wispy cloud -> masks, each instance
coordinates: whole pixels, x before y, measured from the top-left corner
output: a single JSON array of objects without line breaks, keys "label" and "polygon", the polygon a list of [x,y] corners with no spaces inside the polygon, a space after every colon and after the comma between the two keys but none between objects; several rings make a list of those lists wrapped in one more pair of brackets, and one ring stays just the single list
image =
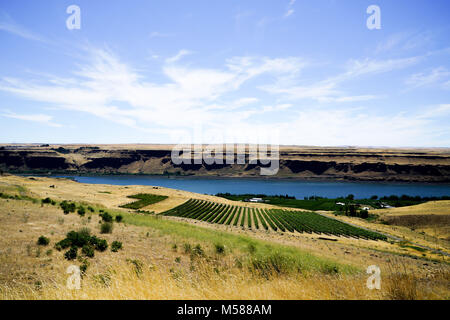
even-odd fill
[{"label": "wispy cloud", "polygon": [[[380,97],[369,93],[353,93],[343,89],[343,84],[348,81],[358,80],[365,76],[388,72],[415,64],[418,60],[414,58],[386,60],[350,60],[342,72],[314,82],[302,78],[303,73],[314,66],[301,57],[274,58],[251,56],[234,57],[226,60],[221,67],[213,68],[196,67],[189,63],[173,63],[184,55],[181,49],[176,60],[162,61],[161,70],[166,80],[157,82],[148,80],[146,75],[125,63],[113,51],[106,49],[90,48],[86,53],[90,59],[65,78],[44,75],[34,82],[28,79],[4,78],[0,80],[0,90],[56,109],[87,113],[123,126],[167,136],[169,142],[178,142],[177,138],[192,129],[194,125],[200,123],[209,129],[238,133],[242,143],[254,138],[255,132],[271,133],[279,130],[283,135],[283,143],[292,144],[343,145],[380,145],[380,141],[393,146],[411,145],[411,141],[417,141],[417,145],[427,145],[431,141],[438,143],[437,133],[445,129],[435,123],[433,112],[443,114],[447,107],[434,108],[421,114],[401,113],[379,114],[360,108],[349,107],[347,104],[375,99]],[[28,115],[5,112],[3,116],[57,126],[48,115]],[[241,88],[252,82],[258,83],[253,88],[255,95],[242,95]],[[256,93],[263,89],[263,98]],[[310,106],[306,108],[297,107],[302,104]],[[280,114],[289,116],[279,118]],[[213,139],[214,135],[206,136]]]},{"label": "wispy cloud", "polygon": [[53,117],[48,115],[42,114],[19,114],[8,111],[4,111],[6,112],[0,114],[1,116],[20,120],[27,121],[35,122],[49,126],[56,127],[61,127],[61,125],[57,123],[52,122],[53,118]]},{"label": "wispy cloud", "polygon": [[306,99],[315,100],[319,102],[351,102],[372,100],[378,98],[376,95],[369,94],[359,95],[351,95],[340,89],[340,85],[345,82],[357,79],[364,76],[385,73],[398,69],[406,68],[418,62],[420,58],[414,57],[409,58],[382,60],[365,59],[361,60],[351,60],[347,63],[346,70],[341,73],[316,82],[305,85],[287,85],[283,82],[266,85],[260,87],[261,89],[273,94],[280,94],[291,100],[297,100]]},{"label": "wispy cloud", "polygon": [[175,55],[166,59],[166,63],[173,63],[178,61],[184,56],[192,54],[192,52],[188,50],[182,49]]},{"label": "wispy cloud", "polygon": [[284,15],[285,18],[291,16],[293,13],[294,15],[295,10],[293,9],[294,3],[295,5],[296,0],[290,0],[287,7],[286,11]]},{"label": "wispy cloud", "polygon": [[388,36],[382,41],[378,44],[375,50],[376,55],[401,51],[406,51],[425,46],[431,43],[433,36],[433,34],[429,32],[420,32],[416,33],[408,32],[398,32]]},{"label": "wispy cloud", "polygon": [[413,74],[405,80],[405,84],[412,88],[416,88],[430,86],[435,85],[442,88],[447,88],[447,84],[450,80],[448,80],[450,77],[450,71],[441,65],[440,67],[434,68],[426,72],[417,73]]},{"label": "wispy cloud", "polygon": [[0,13],[0,31],[4,31],[23,38],[25,39],[37,41],[44,41],[46,40],[42,37],[20,25],[15,22],[10,16],[5,13]]}]

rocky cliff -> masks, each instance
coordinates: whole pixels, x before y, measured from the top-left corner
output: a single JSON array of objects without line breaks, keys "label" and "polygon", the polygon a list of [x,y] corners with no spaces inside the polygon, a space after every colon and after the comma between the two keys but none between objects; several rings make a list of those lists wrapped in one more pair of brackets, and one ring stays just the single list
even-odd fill
[{"label": "rocky cliff", "polygon": [[[249,163],[247,153],[245,164],[198,164],[174,164],[171,158],[172,145],[109,145],[91,146],[69,145],[1,145],[0,150],[0,170],[4,172],[17,173],[61,173],[84,174],[164,174],[237,177],[259,177],[262,163]],[[275,178],[322,179],[374,181],[446,182],[450,182],[450,149],[392,149],[346,148],[281,147],[280,152],[280,168]]]}]

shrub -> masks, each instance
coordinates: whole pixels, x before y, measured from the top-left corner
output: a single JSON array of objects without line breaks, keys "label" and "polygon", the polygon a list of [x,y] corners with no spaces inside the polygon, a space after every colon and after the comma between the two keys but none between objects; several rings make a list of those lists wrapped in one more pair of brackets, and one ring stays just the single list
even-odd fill
[{"label": "shrub", "polygon": [[80,216],[84,216],[86,211],[85,212],[85,208],[82,206],[80,206],[77,211],[77,212]]},{"label": "shrub", "polygon": [[122,242],[118,241],[113,241],[111,245],[111,251],[116,252],[121,249],[122,249]]},{"label": "shrub", "polygon": [[50,239],[44,236],[40,236],[37,241],[37,244],[40,245],[45,246],[49,244],[50,240]]},{"label": "shrub", "polygon": [[77,248],[75,247],[71,247],[64,255],[64,257],[68,260],[74,260],[77,256]]},{"label": "shrub", "polygon": [[216,253],[221,254],[223,254],[225,251],[225,246],[223,244],[217,243],[219,244],[215,244],[215,249]]},{"label": "shrub", "polygon": [[184,252],[187,253],[191,253],[192,249],[191,244],[188,243],[184,243]]},{"label": "shrub", "polygon": [[99,251],[105,251],[108,247],[107,241],[104,239],[98,239],[98,237],[95,245],[95,249]]},{"label": "shrub", "polygon": [[361,210],[360,211],[360,217],[362,218],[367,219],[369,215],[367,210],[363,210],[365,209]]},{"label": "shrub", "polygon": [[95,210],[92,206],[88,206],[87,210],[88,208],[88,211],[93,212],[95,212]]},{"label": "shrub", "polygon": [[73,246],[80,247],[80,248],[89,243],[90,238],[90,230],[87,228],[83,228],[78,231],[79,232],[71,231],[69,232],[66,237],[71,241],[71,245]]},{"label": "shrub", "polygon": [[89,263],[85,258],[80,266],[80,270],[82,274],[82,275],[86,273],[87,269],[88,268],[90,264]]},{"label": "shrub", "polygon": [[139,276],[142,272],[143,267],[143,263],[140,261],[136,259],[127,259],[126,261],[130,263],[134,266],[134,270],[136,274],[137,275]]},{"label": "shrub", "polygon": [[112,233],[113,225],[113,224],[109,222],[105,222],[101,224],[100,231],[102,234],[111,233]]},{"label": "shrub", "polygon": [[82,247],[82,253],[88,257],[92,258],[93,256],[94,258],[94,247],[92,245],[88,244],[87,244]]},{"label": "shrub", "polygon": [[200,244],[198,244],[193,248],[192,253],[197,256],[204,256],[204,252],[203,249],[202,249]]},{"label": "shrub", "polygon": [[60,250],[65,249],[71,246],[71,240],[66,238],[67,239],[64,239],[55,244],[55,249],[57,249],[58,251],[62,251]]},{"label": "shrub", "polygon": [[102,217],[102,220],[105,222],[112,222],[113,220],[112,214],[111,216],[108,212],[103,212],[105,213],[100,214],[100,217]]},{"label": "shrub", "polygon": [[41,203],[44,204],[51,204],[52,202],[52,200],[48,197],[46,198],[41,200]]},{"label": "shrub", "polygon": [[74,203],[70,203],[65,200],[60,203],[60,207],[63,209],[64,214],[67,214],[71,212],[75,212],[76,208],[76,204]]},{"label": "shrub", "polygon": [[116,215],[115,217],[115,221],[119,223],[122,222],[123,218],[123,216],[119,214],[120,215]]}]

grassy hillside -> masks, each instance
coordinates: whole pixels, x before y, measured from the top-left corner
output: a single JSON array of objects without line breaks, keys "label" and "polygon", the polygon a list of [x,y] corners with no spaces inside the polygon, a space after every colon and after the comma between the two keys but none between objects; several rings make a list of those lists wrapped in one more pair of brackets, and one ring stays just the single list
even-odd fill
[{"label": "grassy hillside", "polygon": [[[140,193],[166,195],[167,199],[149,206],[150,210],[166,207],[168,201],[172,208],[191,198],[205,201],[223,201],[218,198],[160,188],[134,186],[130,187],[79,184],[68,180],[10,177],[0,177],[0,192],[4,193],[0,201],[0,232],[9,236],[0,238],[0,299],[226,299],[395,299],[409,296],[418,299],[446,299],[449,295],[447,284],[449,269],[447,264],[423,257],[424,251],[411,256],[415,250],[408,247],[402,248],[394,243],[343,238],[337,241],[320,240],[319,235],[299,234],[288,236],[284,233],[241,229],[202,222],[188,224],[184,218],[144,214],[119,207],[130,200],[126,197]],[[87,233],[107,242],[106,250],[95,249],[92,257],[83,239],[78,237],[77,257],[68,260],[67,252],[71,250],[70,246],[62,249],[55,245],[71,235],[71,231]],[[385,274],[382,290],[371,291],[364,286],[367,278],[365,271],[369,263],[379,265]],[[66,289],[67,269],[72,264],[83,268],[80,291]],[[64,214],[62,202],[74,205],[74,210]],[[266,205],[249,206],[244,209],[250,214],[250,208],[272,208]],[[122,243],[122,248],[112,251],[114,241]],[[113,227],[105,231],[102,226],[109,222]],[[236,204],[227,200],[223,199],[224,204]]]}]

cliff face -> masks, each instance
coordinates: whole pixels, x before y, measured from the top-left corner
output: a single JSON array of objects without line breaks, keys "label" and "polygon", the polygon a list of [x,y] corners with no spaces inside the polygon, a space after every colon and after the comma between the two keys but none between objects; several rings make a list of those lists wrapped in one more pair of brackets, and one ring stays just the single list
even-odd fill
[{"label": "cliff face", "polygon": [[[43,146],[29,145],[25,146],[5,145],[0,148],[0,171],[15,173],[53,173],[128,174],[167,174],[215,176],[260,177],[261,163],[250,164],[247,157],[244,165],[232,164],[174,164],[171,159],[171,146]],[[431,149],[427,150],[399,149],[316,148],[283,147],[280,150],[280,169],[275,178],[324,179],[380,181],[443,182],[450,182],[450,149]]]}]

